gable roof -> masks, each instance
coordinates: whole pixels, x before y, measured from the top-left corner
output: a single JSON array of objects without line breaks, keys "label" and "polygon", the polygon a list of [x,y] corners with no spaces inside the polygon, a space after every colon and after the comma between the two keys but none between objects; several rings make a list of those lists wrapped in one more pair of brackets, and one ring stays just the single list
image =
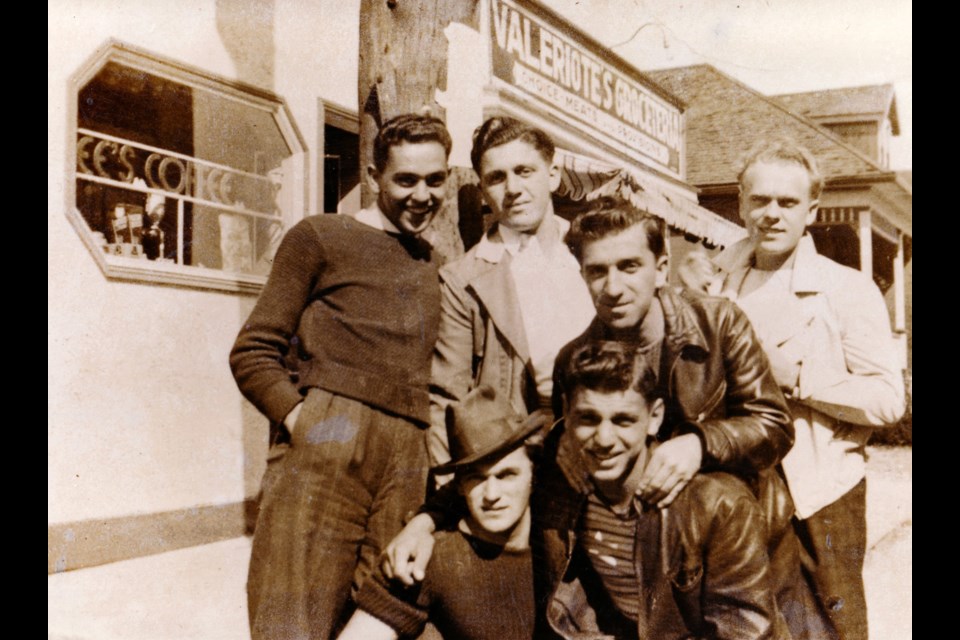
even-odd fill
[{"label": "gable roof", "polygon": [[863,154],[814,122],[788,109],[783,103],[766,96],[708,64],[662,70],[646,71],[646,75],[688,104],[686,115],[686,148],[696,151],[687,154],[687,182],[697,185],[736,183],[740,164],[747,151],[761,138],[788,135],[808,148],[816,157],[824,177],[888,173]]},{"label": "gable roof", "polygon": [[862,115],[869,115],[881,120],[889,116],[893,135],[899,135],[899,129],[894,88],[892,84],[884,84],[777,95],[774,98],[796,113],[815,120],[827,120]]}]

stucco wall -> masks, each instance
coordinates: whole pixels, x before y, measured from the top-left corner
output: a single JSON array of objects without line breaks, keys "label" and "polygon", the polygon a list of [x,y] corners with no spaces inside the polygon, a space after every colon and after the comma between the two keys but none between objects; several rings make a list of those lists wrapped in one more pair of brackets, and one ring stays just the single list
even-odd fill
[{"label": "stucco wall", "polygon": [[[264,466],[267,422],[239,395],[226,362],[235,334],[255,302],[255,296],[106,280],[66,217],[68,182],[73,159],[67,157],[70,137],[68,106],[69,76],[110,37],[229,78],[261,86],[285,98],[310,151],[308,176],[316,175],[319,97],[356,108],[358,2],[195,0],[128,2],[118,0],[51,0],[48,4],[48,518],[49,524],[174,510],[241,501],[256,494]],[[311,177],[308,203],[316,203],[320,185]]]}]

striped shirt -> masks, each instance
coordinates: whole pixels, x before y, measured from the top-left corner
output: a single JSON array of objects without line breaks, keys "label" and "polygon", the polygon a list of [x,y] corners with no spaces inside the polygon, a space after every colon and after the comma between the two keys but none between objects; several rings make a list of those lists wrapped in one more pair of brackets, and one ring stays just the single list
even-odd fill
[{"label": "striped shirt", "polygon": [[580,542],[617,609],[630,620],[637,622],[640,599],[640,577],[636,572],[635,551],[636,531],[638,516],[632,505],[627,514],[622,516],[616,513],[594,493],[591,492],[581,521]]}]

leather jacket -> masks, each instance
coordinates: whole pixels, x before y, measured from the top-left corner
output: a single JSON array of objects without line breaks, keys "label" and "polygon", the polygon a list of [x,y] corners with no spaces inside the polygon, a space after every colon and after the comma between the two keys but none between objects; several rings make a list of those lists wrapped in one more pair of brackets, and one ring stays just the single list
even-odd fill
[{"label": "leather jacket", "polygon": [[637,514],[635,553],[641,592],[639,622],[630,622],[616,609],[583,550],[577,546],[578,524],[587,496],[569,486],[556,466],[548,463],[542,468],[532,500],[533,525],[531,539],[535,559],[535,587],[538,613],[537,638],[562,638],[566,640],[593,640],[623,638],[667,640],[694,639],[726,640],[791,639],[790,631],[775,602],[773,578],[766,553],[767,533],[762,512],[745,482],[722,472],[696,475],[668,509],[657,510],[634,503]]},{"label": "leather jacket", "polygon": [[[702,471],[726,470],[746,482],[760,506],[766,536],[772,583],[777,602],[787,606],[789,626],[794,638],[823,638],[821,617],[812,621],[810,611],[816,608],[809,589],[799,576],[799,544],[790,522],[795,508],[778,463],[792,447],[794,432],[787,405],[759,342],[745,314],[729,300],[661,287],[657,294],[664,316],[664,334],[661,371],[667,372],[664,425],[657,437],[661,441],[683,433],[697,433],[703,445]],[[550,435],[556,449],[546,452],[545,461],[554,461],[574,494],[586,495],[591,489],[589,478],[569,438],[562,438],[562,424]],[[557,357],[553,402],[556,415],[562,415],[563,397],[562,372],[575,350],[589,341],[613,338],[598,319],[583,334],[566,346]],[[563,483],[552,488],[562,492]]]},{"label": "leather jacket", "polygon": [[[660,370],[668,372],[665,401],[666,409],[661,440],[682,433],[696,433],[703,443],[703,470],[721,469],[745,476],[776,465],[793,446],[794,431],[786,402],[772,373],[767,359],[747,317],[736,305],[725,299],[675,291],[662,286],[657,293],[664,317],[663,364]],[[575,350],[590,341],[614,339],[598,317],[583,334],[565,346],[556,359],[553,402],[555,415],[562,415],[562,372]]]}]

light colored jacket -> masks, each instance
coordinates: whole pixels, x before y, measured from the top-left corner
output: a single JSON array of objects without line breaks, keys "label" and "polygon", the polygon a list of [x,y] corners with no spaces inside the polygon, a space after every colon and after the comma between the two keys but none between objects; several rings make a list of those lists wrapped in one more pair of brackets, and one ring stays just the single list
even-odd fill
[{"label": "light colored jacket", "polygon": [[[799,383],[787,397],[794,420],[795,444],[782,463],[799,516],[805,519],[841,497],[865,478],[865,446],[873,428],[892,425],[904,414],[905,398],[902,372],[890,328],[888,310],[878,289],[868,276],[818,254],[810,236],[805,234],[797,248],[790,281],[793,298],[789,307],[780,310],[771,326],[756,326],[757,333],[765,338],[764,349],[776,348],[800,362]],[[754,256],[749,238],[730,247],[714,259],[724,275],[723,295],[735,301]]]},{"label": "light colored jacket", "polygon": [[[449,461],[445,421],[446,406],[465,397],[468,391],[482,384],[490,385],[509,401],[514,410],[523,417],[544,404],[538,393],[517,292],[510,268],[511,255],[505,250],[495,225],[484,236],[481,241],[461,258],[441,268],[441,319],[433,358],[430,389],[431,407],[431,427],[427,440],[432,466]],[[561,240],[570,224],[556,216],[557,250],[569,251]]]}]

